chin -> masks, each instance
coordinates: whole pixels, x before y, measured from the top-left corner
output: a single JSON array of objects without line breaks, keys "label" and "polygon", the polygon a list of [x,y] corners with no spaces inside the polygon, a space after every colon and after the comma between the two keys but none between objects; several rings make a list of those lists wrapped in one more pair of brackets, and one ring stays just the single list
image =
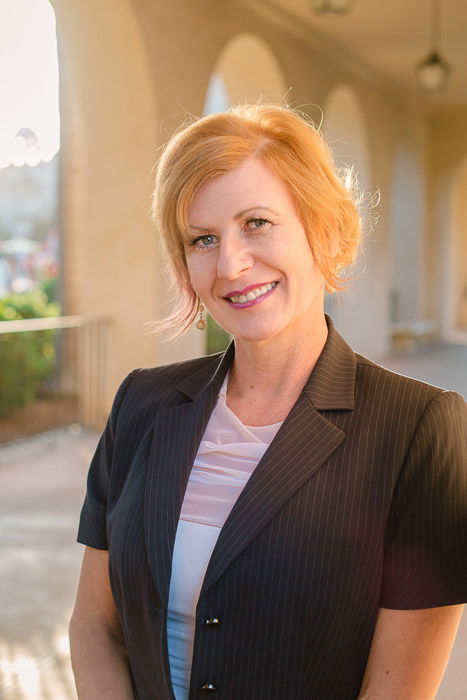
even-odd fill
[{"label": "chin", "polygon": [[237,342],[262,342],[274,339],[280,332],[279,329],[270,327],[264,328],[258,327],[251,328],[233,329],[229,331]]}]

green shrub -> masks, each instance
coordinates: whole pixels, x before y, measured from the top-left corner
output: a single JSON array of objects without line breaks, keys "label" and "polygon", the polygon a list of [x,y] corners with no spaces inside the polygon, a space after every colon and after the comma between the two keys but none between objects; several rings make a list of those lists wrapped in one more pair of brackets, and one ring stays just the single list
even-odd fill
[{"label": "green shrub", "polygon": [[231,341],[231,337],[229,333],[219,326],[215,320],[208,314],[207,317],[207,337],[206,350],[207,354],[217,353],[225,350]]},{"label": "green shrub", "polygon": [[[35,399],[42,382],[50,375],[54,368],[55,354],[54,338],[56,331],[51,330],[11,333],[0,333],[0,416],[6,414],[15,408],[25,405]],[[10,295],[0,299],[0,321],[6,321],[57,316],[60,311],[58,304],[48,302],[44,293],[40,289],[31,292]]]},{"label": "green shrub", "polygon": [[45,278],[41,283],[40,287],[46,296],[48,302],[53,303],[59,303],[60,289],[60,279],[58,275],[54,276]]}]

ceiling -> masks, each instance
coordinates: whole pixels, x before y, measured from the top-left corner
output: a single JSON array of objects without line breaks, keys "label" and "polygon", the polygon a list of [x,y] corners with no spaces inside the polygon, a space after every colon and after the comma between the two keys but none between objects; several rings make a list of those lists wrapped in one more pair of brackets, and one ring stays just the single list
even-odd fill
[{"label": "ceiling", "polygon": [[352,11],[346,15],[316,15],[312,8],[313,0],[270,0],[269,4],[299,20],[302,26],[309,26],[316,38],[326,42],[328,51],[353,55],[363,69],[369,68],[383,79],[387,80],[433,109],[456,106],[467,106],[467,0],[441,0],[441,30],[440,53],[451,66],[452,70],[446,90],[440,94],[423,94],[416,83],[414,65],[427,56],[430,49],[430,23],[432,0],[355,0]]}]

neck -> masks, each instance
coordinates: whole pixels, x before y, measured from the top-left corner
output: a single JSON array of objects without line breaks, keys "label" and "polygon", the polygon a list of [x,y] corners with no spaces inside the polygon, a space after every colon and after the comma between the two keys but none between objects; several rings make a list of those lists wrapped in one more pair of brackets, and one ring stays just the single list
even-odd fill
[{"label": "neck", "polygon": [[326,341],[328,331],[324,314],[321,314],[311,328],[304,329],[292,339],[277,337],[264,342],[250,342],[235,341],[235,358],[230,372],[227,396],[229,405],[244,413],[250,412],[256,416],[269,416],[268,422],[272,415],[278,420],[283,420],[297,399],[316,363]]}]

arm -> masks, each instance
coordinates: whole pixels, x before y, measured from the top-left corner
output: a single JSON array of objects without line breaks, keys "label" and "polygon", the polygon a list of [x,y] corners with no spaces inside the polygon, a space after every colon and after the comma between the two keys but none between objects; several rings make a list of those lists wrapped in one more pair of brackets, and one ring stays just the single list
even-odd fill
[{"label": "arm", "polygon": [[396,610],[380,608],[366,669],[359,697],[362,700],[432,700],[435,696],[447,664],[463,609],[463,604],[426,609],[412,610]]},{"label": "arm", "polygon": [[74,611],[70,623],[70,639],[72,663],[79,700],[133,700],[133,692],[128,661],[123,641],[119,617],[114,602],[110,587],[108,571],[108,552],[86,547],[84,554],[81,574]]}]

